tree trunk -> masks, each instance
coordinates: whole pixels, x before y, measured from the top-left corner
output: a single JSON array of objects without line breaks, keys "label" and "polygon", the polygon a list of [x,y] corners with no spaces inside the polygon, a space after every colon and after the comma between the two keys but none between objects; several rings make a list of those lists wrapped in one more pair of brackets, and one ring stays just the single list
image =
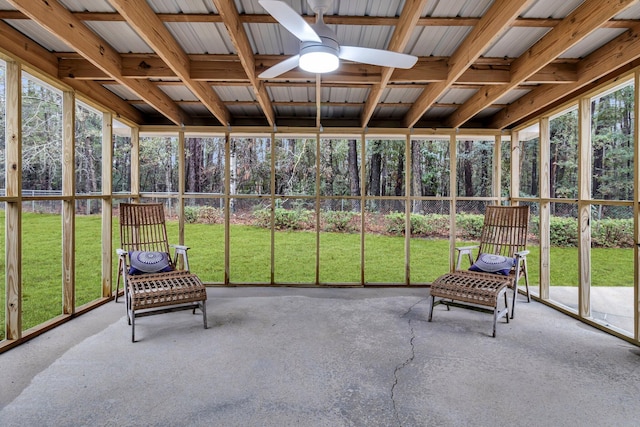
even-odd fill
[{"label": "tree trunk", "polygon": [[[348,141],[348,164],[350,188],[350,196],[361,196],[360,179],[357,150],[357,142],[354,138]],[[358,213],[361,209],[359,200],[352,200],[352,210]]]},{"label": "tree trunk", "polygon": [[467,197],[471,197],[474,195],[473,182],[473,172],[472,163],[470,159],[470,155],[472,150],[472,141],[466,140],[468,141],[464,141],[464,152],[465,154],[463,162],[464,184],[464,195]]},{"label": "tree trunk", "polygon": [[379,152],[379,141],[373,141],[373,151],[370,162],[369,189],[368,194],[372,196],[380,196],[381,194],[380,184],[381,166],[381,155]]},{"label": "tree trunk", "polygon": [[[420,151],[420,145],[418,141],[411,141],[411,166],[412,174],[411,179],[412,191],[412,195],[418,197],[423,196],[422,191],[422,173]],[[412,213],[417,214],[421,212],[421,201],[415,200],[412,203]]]}]

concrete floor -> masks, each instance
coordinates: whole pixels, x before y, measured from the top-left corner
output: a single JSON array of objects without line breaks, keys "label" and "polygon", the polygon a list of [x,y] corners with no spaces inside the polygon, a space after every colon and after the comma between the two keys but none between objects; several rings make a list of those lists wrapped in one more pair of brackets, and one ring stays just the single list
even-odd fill
[{"label": "concrete floor", "polygon": [[503,426],[636,426],[640,417],[640,349],[538,303],[518,303],[515,320],[498,325],[497,338],[490,338],[492,316],[455,308],[436,307],[433,323],[427,322],[428,289],[405,289],[209,288],[208,330],[202,328],[201,318],[185,311],[138,319],[136,333],[140,341],[132,344],[122,303],[110,303],[1,355],[0,426],[411,426]]}]

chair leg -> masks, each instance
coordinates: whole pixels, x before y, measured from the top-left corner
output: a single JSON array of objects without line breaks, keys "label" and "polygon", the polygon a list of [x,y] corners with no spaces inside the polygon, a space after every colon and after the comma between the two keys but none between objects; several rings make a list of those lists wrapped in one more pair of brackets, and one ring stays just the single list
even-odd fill
[{"label": "chair leg", "polygon": [[117,276],[117,285],[115,295],[115,301],[117,304],[118,300],[119,288],[121,277],[123,265],[122,260],[122,258],[119,258],[118,271]]},{"label": "chair leg", "polygon": [[135,342],[135,313],[132,309],[131,311],[131,341],[134,342]]},{"label": "chair leg", "polygon": [[[494,308],[493,319],[493,326],[492,337],[496,338],[496,329],[498,313],[498,308],[496,303],[496,307]],[[508,317],[508,314],[507,315]]]},{"label": "chair leg", "polygon": [[200,302],[204,325],[204,329],[208,329],[207,319],[206,310],[206,301],[204,301]]},{"label": "chair leg", "polygon": [[508,299],[506,291],[504,293],[504,299],[505,305],[507,312],[505,316],[507,323],[509,323],[508,305]]},{"label": "chair leg", "polygon": [[430,323],[432,320],[432,315],[435,301],[435,297],[433,296],[431,296],[430,303],[429,311],[428,320]]}]

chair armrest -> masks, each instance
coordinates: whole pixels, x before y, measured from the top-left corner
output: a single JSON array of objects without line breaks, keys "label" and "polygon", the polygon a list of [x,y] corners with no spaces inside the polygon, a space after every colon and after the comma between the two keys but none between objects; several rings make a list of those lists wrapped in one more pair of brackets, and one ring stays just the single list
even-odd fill
[{"label": "chair armrest", "polygon": [[121,257],[127,255],[127,251],[123,249],[119,248],[117,248],[116,251],[117,255]]},{"label": "chair armrest", "polygon": [[522,258],[526,257],[530,252],[529,250],[525,250],[517,252],[514,255],[517,257]]},{"label": "chair armrest", "polygon": [[189,266],[188,255],[187,251],[191,248],[190,247],[183,245],[169,245],[175,249],[174,256],[174,261],[173,259],[174,266],[177,266],[179,257],[182,256],[184,268],[184,270],[189,271],[190,271]]},{"label": "chair armrest", "polygon": [[458,252],[455,270],[460,270],[461,265],[463,256],[467,255],[469,262],[470,267],[473,263],[473,258],[472,253],[474,249],[479,248],[479,245],[473,245],[471,246],[457,247],[454,249]]}]

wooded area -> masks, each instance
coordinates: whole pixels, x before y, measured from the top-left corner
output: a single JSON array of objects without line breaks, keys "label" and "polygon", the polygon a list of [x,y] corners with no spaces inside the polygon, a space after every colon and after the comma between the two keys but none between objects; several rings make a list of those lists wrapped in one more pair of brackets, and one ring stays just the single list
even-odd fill
[{"label": "wooded area", "polygon": [[[361,195],[403,198],[406,194],[405,173],[409,173],[410,195],[420,197],[451,197],[449,170],[451,159],[448,139],[413,139],[407,152],[404,139],[366,139],[364,152],[359,138],[325,138],[317,144],[314,138],[277,138],[273,147],[269,138],[232,137],[230,141],[230,194],[262,195],[272,194],[289,197],[316,195],[316,171],[320,171],[319,186],[320,195],[327,198],[323,209],[360,211],[359,200],[351,199]],[[593,99],[591,103],[592,125],[592,198],[606,200],[633,200],[633,84],[628,84]],[[61,191],[62,161],[61,96],[59,92],[27,76],[23,80],[23,189],[25,195],[57,194]],[[551,197],[570,200],[577,197],[578,140],[577,111],[576,107],[550,119],[551,156],[550,175]],[[224,194],[225,146],[223,137],[185,136],[186,192]],[[78,102],[76,110],[76,194],[99,194],[101,190],[101,118],[99,113]],[[140,137],[140,185],[143,192],[176,192],[178,185],[178,166],[177,137],[149,135]],[[467,139],[460,137],[456,146],[457,178],[456,195],[462,197],[487,197],[491,194],[494,139]],[[538,137],[522,141],[520,196],[537,197],[539,193]],[[115,192],[130,192],[130,138],[116,135],[113,140],[113,187]],[[366,207],[381,213],[404,210],[401,201],[385,200]],[[506,142],[502,147],[503,185],[508,184],[509,150]],[[430,204],[415,199],[410,210],[415,214],[430,213]],[[609,206],[608,217],[628,217],[630,210]],[[575,208],[556,209],[556,215],[572,215]],[[0,96],[4,96],[4,69],[0,67]],[[5,134],[2,130],[0,137],[3,154]],[[408,151],[411,157],[410,169],[405,155]],[[361,167],[366,170],[361,183]],[[4,180],[4,161],[0,165]],[[348,203],[335,201],[347,197]],[[271,156],[274,165],[272,181]],[[3,115],[0,126],[4,129]]]}]

